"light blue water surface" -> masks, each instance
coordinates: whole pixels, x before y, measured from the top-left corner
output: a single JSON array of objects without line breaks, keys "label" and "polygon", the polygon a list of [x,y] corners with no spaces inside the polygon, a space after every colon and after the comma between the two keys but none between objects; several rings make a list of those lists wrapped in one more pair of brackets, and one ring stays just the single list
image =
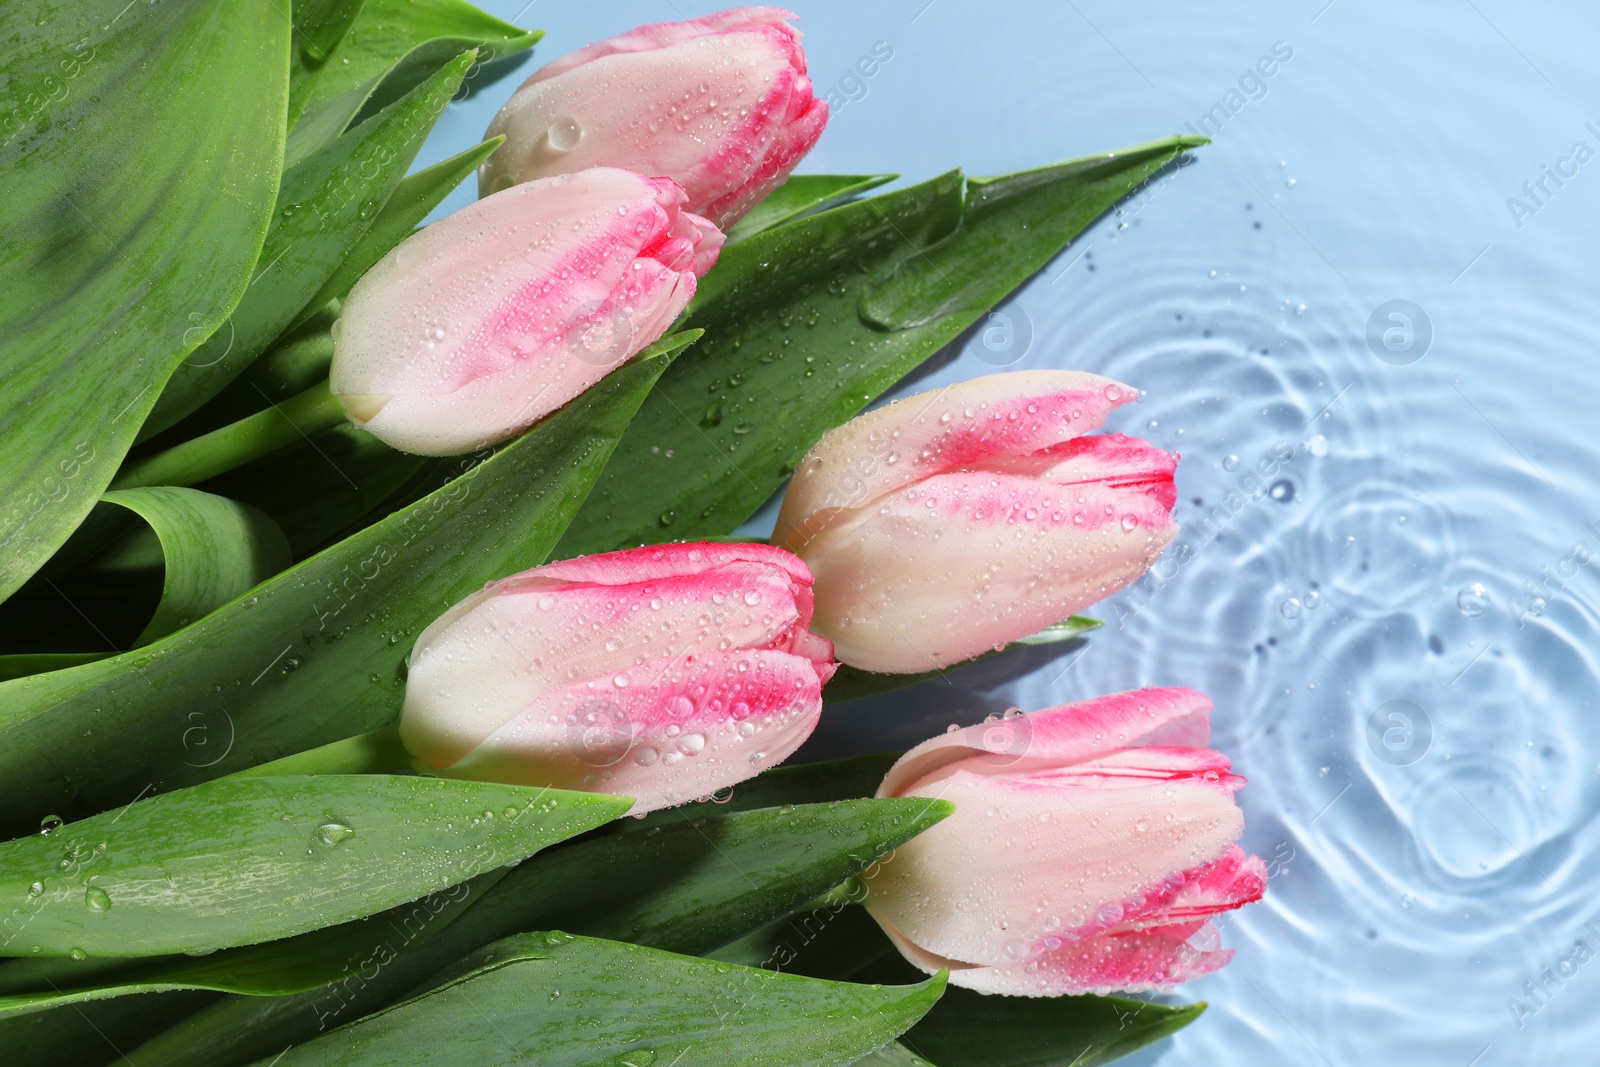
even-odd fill
[{"label": "light blue water surface", "polygon": [[[1600,207],[1600,7],[1504,0],[1179,3],[795,0],[816,85],[845,101],[802,171],[998,174],[1207,125],[1216,142],[1095,226],[1004,306],[1018,343],[990,352],[979,334],[917,389],[1013,367],[1091,369],[1146,390],[1109,425],[1181,452],[1179,513],[1193,557],[1096,609],[1108,625],[1082,649],[1006,659],[953,673],[949,681],[832,709],[804,755],[814,758],[901,746],[1016,704],[1031,709],[1145,684],[1192,685],[1216,700],[1214,742],[1245,776],[1246,845],[1272,862],[1267,899],[1223,922],[1234,963],[1179,993],[1212,1004],[1201,1021],[1130,1061],[1167,1067],[1276,1063],[1472,1066],[1595,1061],[1600,989],[1600,743],[1594,723],[1600,672],[1600,400],[1600,303],[1594,278]],[[528,66],[447,112],[418,165],[434,162],[476,140],[510,90],[539,63],[636,23],[695,16],[713,8],[684,1],[506,0],[485,7],[549,34]],[[1246,477],[1263,455],[1294,453],[1264,485]],[[869,80],[851,74],[881,41],[894,53]],[[1410,301],[1408,319],[1388,319],[1390,301]]]}]

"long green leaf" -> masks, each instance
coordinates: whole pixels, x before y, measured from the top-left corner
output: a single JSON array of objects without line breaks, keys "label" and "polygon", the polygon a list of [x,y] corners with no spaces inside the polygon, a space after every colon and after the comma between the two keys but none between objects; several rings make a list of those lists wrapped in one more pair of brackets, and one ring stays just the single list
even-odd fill
[{"label": "long green leaf", "polygon": [[[934,1009],[900,1039],[908,1049],[942,1067],[1100,1067],[1183,1028],[1202,1014],[1207,1004],[1171,1005],[1124,997],[1086,995],[1040,998],[984,995],[952,986]],[[854,975],[857,981],[904,982],[921,974],[894,953]]]},{"label": "long green leaf", "polygon": [[[859,800],[765,809],[635,829],[575,844],[534,863],[522,865],[487,894],[456,929],[463,937],[482,930],[480,944],[514,931],[552,927],[694,954],[706,953],[792,911],[864,869],[875,860],[949,815],[954,807],[943,802],[920,799]],[[651,871],[649,880],[632,877],[637,871]]]},{"label": "long green leaf", "polygon": [[504,939],[463,963],[451,983],[284,1053],[278,1067],[357,1066],[402,1063],[422,1067],[459,1064],[486,1067],[534,1062],[543,1067],[692,1063],[699,1067],[842,1067],[886,1043],[921,1017],[944,990],[942,976],[912,986],[886,987],[834,983],[719,964],[642,947],[559,934],[530,934]]},{"label": "long green leaf", "polygon": [[757,235],[727,250],[698,292],[687,322],[707,330],[707,339],[666,375],[618,447],[616,456],[557,551],[564,557],[646,542],[728,534],[772,494],[820,434],[852,416],[1037,270],[1111,205],[1199,140],[1181,137],[1000,178],[964,181],[957,171],[896,192],[851,203]]},{"label": "long green leaf", "polygon": [[[170,790],[373,729],[395,718],[403,695],[403,662],[418,632],[451,605],[489,580],[542,563],[595,480],[623,429],[669,360],[658,354],[623,367],[487,461],[459,460],[465,473],[435,493],[282,574],[185,630],[130,653],[76,668],[0,684],[0,824],[14,833],[28,832],[48,813],[73,818],[125,804],[144,789]],[[678,333],[652,349],[668,355],[695,337]]]},{"label": "long green leaf", "polygon": [[217,999],[218,994],[206,992],[184,992],[159,995],[143,995],[84,1004],[70,1004],[39,1012],[0,1017],[0,1047],[5,1049],[8,1062],[35,1067],[100,1067],[111,1064],[126,1067],[125,1053]]},{"label": "long green leaf", "polygon": [[755,778],[734,787],[723,796],[650,813],[640,818],[617,823],[606,832],[635,832],[641,828],[672,826],[685,820],[788,805],[809,805],[871,797],[900,753],[891,752],[863,755],[807,764],[785,764],[766,771]]},{"label": "long green leaf", "polygon": [[929,1061],[913,1053],[899,1042],[893,1042],[857,1061],[855,1067],[938,1067]]},{"label": "long green leaf", "polygon": [[312,86],[302,115],[290,134],[285,165],[292,165],[340,135],[378,93],[380,98],[404,92],[449,58],[476,48],[481,66],[531,48],[542,36],[541,31],[526,31],[498,19],[460,0],[367,0],[331,55],[329,64]]},{"label": "long green leaf", "polygon": [[477,169],[505,141],[502,136],[479,144],[402,180],[366,232],[348,251],[334,272],[308,304],[299,321],[307,320],[331,300],[343,298],[366,271],[406,237],[410,236],[426,216],[454,189]]},{"label": "long green leaf", "polygon": [[841,980],[850,977],[894,949],[865,909],[847,901],[828,899],[799,910],[711,953],[712,958],[735,964],[763,967],[806,976]]},{"label": "long green leaf", "polygon": [[288,122],[292,127],[307,103],[314,86],[363,5],[363,0],[292,0],[293,46],[290,56]]},{"label": "long green leaf", "polygon": [[198,954],[285,937],[362,917],[456,884],[606,822],[625,811],[632,801],[606,795],[394,775],[328,775],[223,779],[160,795],[39,834],[0,844],[0,898],[21,902],[19,920],[0,934],[0,955],[144,956],[180,952]]},{"label": "long green leaf", "polygon": [[289,29],[286,5],[239,0],[128,4],[125,0],[37,0],[0,6],[0,189],[0,458],[0,599],[10,594],[54,552],[96,503],[173,368],[227,317],[245,286],[268,224],[282,153]]},{"label": "long green leaf", "polygon": [[467,52],[447,63],[422,85],[284,174],[272,227],[261,252],[261,265],[228,323],[202,345],[172,376],[141,432],[145,439],[174,423],[220,391],[295,320],[373,223],[466,74],[474,56]]},{"label": "long green leaf", "polygon": [[[313,435],[307,442],[257,460],[206,483],[206,489],[244,501],[272,516],[283,529],[296,556],[303,557],[330,544],[389,499],[418,472],[432,467],[428,458],[401,453],[366,432],[346,424]],[[447,475],[433,481],[434,488],[449,480]]]},{"label": "long green leaf", "polygon": [[137,513],[150,524],[160,542],[166,562],[162,594],[156,613],[134,643],[141,646],[191,623],[232,600],[290,564],[290,548],[277,526],[265,513],[233,501],[197,490],[162,486],[105,493],[103,499]]},{"label": "long green leaf", "polygon": [[[944,817],[951,808],[941,802],[857,800],[849,803],[715,815],[656,828],[649,826],[574,843],[527,861],[492,886],[437,937],[407,946],[354,990],[331,986],[271,1002],[245,997],[229,998],[157,1039],[135,1063],[156,1062],[172,1067],[234,1067],[386,1006],[464,955],[502,937],[557,924],[584,933],[688,953],[704,953],[802,905]],[[270,977],[283,970],[282,964],[264,959]]]},{"label": "long green leaf", "polygon": [[94,662],[115,655],[115,651],[82,653],[25,653],[0,656],[0,681],[8,680]]},{"label": "long green leaf", "polygon": [[794,175],[761,201],[727,231],[727,243],[732,244],[803,215],[823,209],[897,179],[898,175],[845,176],[836,175]]},{"label": "long green leaf", "polygon": [[838,703],[893,691],[923,682],[945,677],[950,671],[1021,648],[1072,641],[1100,627],[1102,623],[1096,619],[1074,615],[1045,629],[1011,643],[998,650],[992,650],[965,662],[954,664],[947,668],[912,674],[889,674],[870,672],[846,665],[841,666],[825,687],[824,696],[827,703]]},{"label": "long green leaf", "polygon": [[334,983],[355,971],[368,970],[374,958],[388,960],[428,939],[452,921],[507,871],[503,867],[368,917],[284,939],[221,950],[199,958],[183,954],[130,958],[106,957],[78,960],[71,957],[25,958],[0,968],[0,1016],[51,1010],[62,1005],[186,989],[245,994],[261,1003],[261,997],[281,998]]}]

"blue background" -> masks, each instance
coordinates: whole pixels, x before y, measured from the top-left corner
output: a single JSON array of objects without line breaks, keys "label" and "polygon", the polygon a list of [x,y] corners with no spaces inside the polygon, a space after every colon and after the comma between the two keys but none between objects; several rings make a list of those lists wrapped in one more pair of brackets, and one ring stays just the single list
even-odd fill
[{"label": "blue background", "polygon": [[[1490,1065],[1593,1060],[1600,989],[1600,869],[1600,743],[1596,739],[1600,516],[1594,250],[1600,237],[1600,160],[1575,161],[1575,143],[1600,152],[1600,8],[1493,0],[1384,4],[1369,0],[1250,3],[796,1],[816,88],[845,101],[801,171],[929,176],[956,165],[985,176],[1178,133],[1211,112],[1215,143],[1095,226],[1001,308],[1005,315],[917,388],[1013,367],[1081,367],[1145,389],[1110,425],[1182,453],[1179,512],[1193,557],[1096,609],[1108,625],[1082,648],[1028,654],[955,672],[947,682],[830,710],[806,756],[897,747],[1010,706],[1039,707],[1144,684],[1193,685],[1217,701],[1215,741],[1245,776],[1246,844],[1272,865],[1267,899],[1223,922],[1234,963],[1176,996],[1212,1002],[1200,1022],[1129,1061],[1175,1067],[1231,1063]],[[498,106],[537,64],[639,22],[691,17],[712,9],[684,2],[487,2],[484,7],[549,35],[520,72],[449,109],[417,165],[435,162],[477,140]],[[1293,450],[1266,494],[1244,477],[1262,455]],[[894,55],[870,80],[850,81],[856,62],[883,41]],[[1274,48],[1292,53],[1268,79],[1247,77]],[[1387,318],[1390,301],[1410,301],[1407,321]]]}]

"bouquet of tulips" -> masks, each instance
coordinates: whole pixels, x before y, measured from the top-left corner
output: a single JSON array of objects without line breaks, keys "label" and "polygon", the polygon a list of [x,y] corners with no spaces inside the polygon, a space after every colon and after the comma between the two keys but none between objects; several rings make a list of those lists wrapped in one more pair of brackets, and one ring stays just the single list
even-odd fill
[{"label": "bouquet of tulips", "polygon": [[[4,8],[0,291],[0,820],[0,1029],[14,1064],[1034,1065],[1103,1063],[1188,1024],[1203,1007],[1148,999],[1228,961],[1210,917],[1261,897],[1265,867],[1240,849],[1239,778],[1208,744],[1210,702],[1186,688],[1147,689],[990,718],[897,753],[788,764],[825,714],[1019,644],[1080,640],[1097,623],[1074,614],[1137,579],[1173,538],[1175,455],[1102,427],[1138,390],[1085,371],[1016,371],[920,393],[859,413],[1036,271],[1118,200],[1202,141],[1180,137],[992,179],[952,172],[871,196],[894,176],[790,175],[827,126],[789,12],[755,7],[644,27],[545,62],[508,98],[480,145],[410,174],[416,151],[453,96],[490,91],[539,38],[454,0],[24,0]],[[475,170],[479,199],[417,228]],[[770,541],[738,532],[780,490]]]}]

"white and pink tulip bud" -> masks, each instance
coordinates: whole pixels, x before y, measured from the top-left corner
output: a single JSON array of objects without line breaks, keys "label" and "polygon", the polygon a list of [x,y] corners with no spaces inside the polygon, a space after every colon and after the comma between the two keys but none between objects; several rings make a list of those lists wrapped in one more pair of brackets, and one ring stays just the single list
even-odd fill
[{"label": "white and pink tulip bud", "polygon": [[1143,574],[1179,530],[1172,521],[1176,456],[1125,434],[1093,434],[1113,409],[1138,397],[1135,390],[1097,375],[1067,371],[1029,371],[993,375],[915,395],[866,414],[826,434],[802,461],[784,498],[773,541],[805,559],[817,579],[816,631],[834,641],[840,661],[874,672],[917,673],[958,663],[1042,629],[1126,586]]},{"label": "white and pink tulip bud", "polygon": [[635,797],[634,814],[671,806],[732,786],[785,759],[812,733],[821,711],[821,688],[836,670],[829,643],[808,631],[813,609],[810,571],[794,556],[766,545],[701,543],[644,547],[552,563],[492,583],[446,612],[420,635],[412,654],[399,735],[420,769],[442,776],[617,794]]},{"label": "white and pink tulip bud", "polygon": [[485,137],[504,135],[508,140],[480,170],[480,193],[489,194],[531,179],[598,166],[613,166],[673,178],[688,191],[688,209],[727,227],[779,185],[819,138],[828,118],[828,106],[813,96],[798,32],[788,22],[792,13],[773,7],[742,7],[682,22],[649,24],[546,63],[516,91],[489,126]]},{"label": "white and pink tulip bud", "polygon": [[956,812],[873,867],[865,905],[907,959],[928,973],[949,967],[951,983],[985,993],[1031,996],[1162,990],[1223,967],[1233,952],[1221,948],[1213,916],[1259,899],[1265,890],[1266,866],[1234,844],[1245,825],[1233,795],[1244,783],[1224,756],[1208,748],[1210,700],[1192,690],[1169,688],[1132,691],[1024,715],[1020,712],[934,738],[910,750],[894,765],[877,793],[881,797],[929,797],[954,802]]},{"label": "white and pink tulip bud", "polygon": [[406,239],[364,274],[344,302],[336,330],[330,385],[352,421],[401,451],[430,455],[459,455],[514,436],[575,397],[665,333],[693,296],[698,278],[714,265],[724,237],[711,223],[682,209],[684,194],[674,182],[617,169],[601,168],[520,185],[470,205]]}]

